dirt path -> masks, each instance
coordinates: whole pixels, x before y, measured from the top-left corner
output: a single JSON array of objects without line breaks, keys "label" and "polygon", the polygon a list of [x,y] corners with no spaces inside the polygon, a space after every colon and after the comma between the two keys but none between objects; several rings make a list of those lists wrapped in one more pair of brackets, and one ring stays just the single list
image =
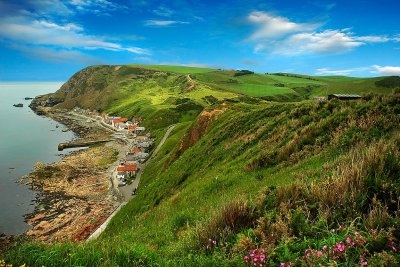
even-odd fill
[{"label": "dirt path", "polygon": [[132,184],[122,187],[119,188],[120,193],[123,195],[124,201],[120,205],[96,230],[96,231],[91,234],[87,240],[88,241],[94,240],[94,239],[98,238],[103,231],[104,231],[111,220],[123,206],[127,204],[131,199],[135,197],[135,195],[132,196],[132,193],[133,189],[138,187],[140,180],[142,174],[144,169],[150,160],[152,160],[161,148],[169,136],[176,125],[171,125],[167,130],[162,139],[155,150],[154,151],[149,159],[143,165]]}]

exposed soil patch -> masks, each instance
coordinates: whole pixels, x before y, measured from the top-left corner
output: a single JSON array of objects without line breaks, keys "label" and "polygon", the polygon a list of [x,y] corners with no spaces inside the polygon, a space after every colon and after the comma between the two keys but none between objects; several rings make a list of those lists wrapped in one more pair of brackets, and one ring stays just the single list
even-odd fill
[{"label": "exposed soil patch", "polygon": [[224,109],[214,109],[209,111],[205,110],[199,115],[199,116],[196,123],[194,125],[185,135],[181,141],[180,144],[177,156],[181,155],[183,152],[192,146],[207,132],[208,128],[218,115],[224,112],[226,110]]}]

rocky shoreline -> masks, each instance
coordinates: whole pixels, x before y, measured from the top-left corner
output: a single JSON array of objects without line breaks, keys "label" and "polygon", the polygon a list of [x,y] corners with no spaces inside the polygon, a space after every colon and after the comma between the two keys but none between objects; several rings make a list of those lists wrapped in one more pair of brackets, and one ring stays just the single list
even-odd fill
[{"label": "rocky shoreline", "polygon": [[[60,241],[74,241],[85,240],[108,217],[119,204],[120,199],[110,183],[110,168],[118,158],[119,152],[125,144],[113,141],[102,145],[97,145],[82,150],[76,151],[62,157],[61,161],[48,164],[39,163],[35,164],[34,169],[31,173],[21,178],[19,182],[31,185],[32,189],[38,192],[34,211],[25,217],[26,222],[33,227],[25,233],[25,237],[49,243]],[[40,107],[37,113],[54,119],[76,133],[80,140],[94,140],[109,137],[112,132],[93,124],[89,124],[81,118],[77,118],[66,111],[54,110],[47,107]]]}]

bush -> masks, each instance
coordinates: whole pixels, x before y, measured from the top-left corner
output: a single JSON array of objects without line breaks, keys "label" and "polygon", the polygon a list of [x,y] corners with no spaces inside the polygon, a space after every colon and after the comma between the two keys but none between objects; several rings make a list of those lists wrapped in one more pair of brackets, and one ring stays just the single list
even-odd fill
[{"label": "bush", "polygon": [[246,228],[254,226],[256,215],[253,208],[249,206],[247,202],[238,201],[234,201],[229,203],[222,207],[221,211],[209,221],[202,225],[198,227],[196,234],[198,243],[202,248],[206,248],[209,244],[209,239],[215,240],[218,242],[225,242],[228,238]]}]

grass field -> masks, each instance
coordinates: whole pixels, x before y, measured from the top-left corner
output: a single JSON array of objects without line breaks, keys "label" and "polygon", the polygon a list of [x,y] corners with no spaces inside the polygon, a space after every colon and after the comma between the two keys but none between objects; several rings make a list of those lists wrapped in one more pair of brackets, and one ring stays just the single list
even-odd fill
[{"label": "grass field", "polygon": [[[325,265],[329,263],[344,266],[358,263],[360,255],[379,266],[383,261],[399,262],[399,256],[386,245],[391,240],[397,240],[398,230],[390,230],[399,223],[396,213],[399,206],[389,204],[400,196],[397,175],[400,169],[400,155],[397,148],[400,143],[398,107],[399,97],[387,96],[358,101],[340,102],[263,103],[256,105],[237,103],[210,108],[195,120],[179,123],[154,160],[150,162],[143,174],[137,197],[123,208],[114,218],[100,239],[86,244],[64,244],[50,246],[34,243],[22,244],[5,255],[6,261],[20,264],[54,266],[82,265],[93,266],[246,266],[243,258],[253,248],[263,248],[268,262],[274,266],[298,259],[307,263],[301,256],[307,248],[319,250],[324,244],[332,248],[350,236],[355,239],[353,232],[361,233],[368,245],[348,248],[348,252],[336,260],[325,256],[314,263]],[[211,116],[214,108],[221,111]],[[375,192],[385,192],[384,196]]]},{"label": "grass field", "polygon": [[[103,66],[85,70],[55,95],[66,100],[59,106],[69,108],[76,105],[91,109],[100,107],[104,111],[121,116],[142,116],[145,126],[159,139],[170,124],[177,125],[157,155],[148,165],[143,173],[136,197],[119,212],[99,239],[88,243],[64,243],[49,245],[25,241],[0,256],[8,264],[33,266],[249,266],[244,260],[246,256],[253,262],[252,250],[261,248],[254,253],[262,254],[268,266],[347,266],[360,265],[360,259],[366,259],[371,266],[399,266],[400,256],[395,251],[399,245],[400,235],[399,205],[400,193],[400,152],[399,114],[400,96],[392,93],[397,90],[396,79],[390,80],[389,87],[379,87],[374,83],[386,78],[316,77],[291,74],[250,74],[237,76],[236,71],[225,71],[186,67],[129,65],[125,66]],[[378,95],[366,95],[364,99],[355,101],[304,101],[315,95],[330,93],[371,93],[383,93]]]}]

